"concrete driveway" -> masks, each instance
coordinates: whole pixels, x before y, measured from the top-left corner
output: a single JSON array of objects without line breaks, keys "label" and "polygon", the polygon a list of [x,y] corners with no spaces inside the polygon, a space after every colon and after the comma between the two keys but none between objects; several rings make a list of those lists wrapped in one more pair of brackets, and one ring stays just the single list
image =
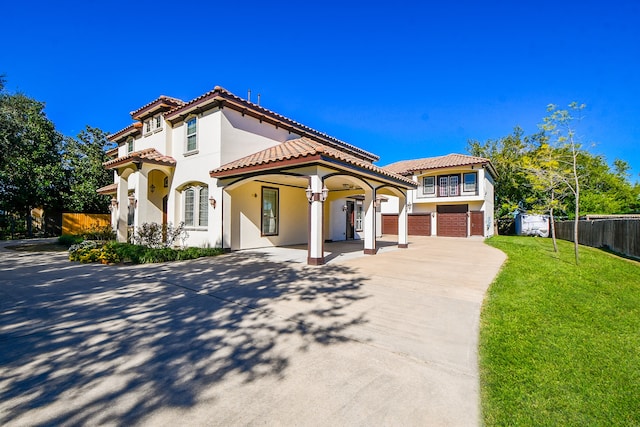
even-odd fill
[{"label": "concrete driveway", "polygon": [[29,253],[0,249],[0,424],[5,425],[372,425],[471,426],[479,424],[477,345],[479,313],[485,291],[505,259],[505,255],[475,239],[411,238],[409,250],[386,250],[374,256],[336,258],[322,268],[281,261],[267,251],[240,252],[208,259],[157,265],[129,266],[83,265],[66,261],[66,253]]}]

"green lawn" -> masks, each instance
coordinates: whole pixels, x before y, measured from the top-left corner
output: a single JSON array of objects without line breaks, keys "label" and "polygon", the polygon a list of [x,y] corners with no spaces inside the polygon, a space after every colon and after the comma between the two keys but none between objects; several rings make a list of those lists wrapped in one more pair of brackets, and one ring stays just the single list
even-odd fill
[{"label": "green lawn", "polygon": [[599,250],[581,246],[579,268],[574,263],[572,242],[558,241],[560,253],[554,254],[551,239],[497,236],[487,240],[488,244],[506,252],[508,260],[488,292],[481,315],[480,360],[482,410],[485,425],[536,426],[640,426],[640,263],[619,258]]}]

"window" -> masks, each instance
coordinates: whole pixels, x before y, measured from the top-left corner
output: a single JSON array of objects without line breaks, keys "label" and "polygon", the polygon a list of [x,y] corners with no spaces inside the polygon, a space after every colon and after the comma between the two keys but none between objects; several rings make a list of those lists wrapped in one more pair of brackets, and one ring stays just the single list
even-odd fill
[{"label": "window", "polygon": [[189,119],[186,123],[187,128],[186,131],[186,136],[187,140],[186,147],[186,152],[191,152],[197,150],[197,126],[196,117]]},{"label": "window", "polygon": [[448,196],[448,177],[444,176],[439,178],[439,194],[437,194],[441,197],[445,197]]},{"label": "window", "polygon": [[133,137],[129,137],[127,140],[127,153],[132,153],[134,150],[134,139]]},{"label": "window", "polygon": [[151,117],[144,121],[144,132],[145,136],[151,133],[152,132],[154,133],[161,130],[163,125],[162,116],[163,115],[159,114],[158,115]]},{"label": "window", "polygon": [[363,220],[364,216],[363,203],[361,200],[357,200],[359,201],[356,201],[355,220],[355,230],[358,231],[362,231],[363,229]]},{"label": "window", "polygon": [[463,184],[463,191],[466,192],[476,192],[477,190],[477,177],[476,173],[465,173],[463,176],[464,183]]},{"label": "window", "polygon": [[151,119],[149,119],[144,122],[145,129],[145,133],[149,133],[151,130],[152,123]]},{"label": "window", "polygon": [[154,117],[154,129],[161,129],[162,127],[162,119],[160,115],[158,115]]},{"label": "window", "polygon": [[423,194],[435,194],[435,177],[431,176],[429,177],[424,177],[423,180]]},{"label": "window", "polygon": [[460,196],[459,179],[459,175],[449,175],[447,176],[442,176],[438,177],[438,196],[443,197]]},{"label": "window", "polygon": [[208,187],[203,187],[195,186],[186,188],[183,193],[184,203],[184,220],[185,226],[192,227],[204,227],[208,226]]},{"label": "window", "polygon": [[278,215],[279,207],[279,190],[275,188],[263,187],[262,190],[262,236],[277,235],[278,233],[278,225],[279,219]]},{"label": "window", "polygon": [[459,188],[458,184],[459,178],[457,175],[451,175],[453,176],[449,176],[449,196],[458,196],[459,194]]}]

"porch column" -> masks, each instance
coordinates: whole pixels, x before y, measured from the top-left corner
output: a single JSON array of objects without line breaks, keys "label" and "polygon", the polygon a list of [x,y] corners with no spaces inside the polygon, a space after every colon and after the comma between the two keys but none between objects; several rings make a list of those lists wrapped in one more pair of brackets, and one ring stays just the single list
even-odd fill
[{"label": "porch column", "polygon": [[135,208],[134,224],[135,228],[142,226],[142,224],[150,221],[147,214],[149,201],[148,198],[148,178],[145,172],[141,169],[135,174],[136,179],[135,188],[136,188],[135,197],[137,201],[137,205]]},{"label": "porch column", "polygon": [[118,242],[127,242],[128,216],[128,180],[120,174],[118,176],[118,184],[117,197],[118,205],[115,223],[116,237]]},{"label": "porch column", "polygon": [[321,178],[315,174],[310,177],[310,185],[312,192],[312,199],[309,208],[309,227],[308,250],[308,265],[324,265],[324,251],[323,218],[324,204],[320,197],[322,190],[323,183]]},{"label": "porch column", "polygon": [[221,244],[223,249],[230,251],[232,248],[231,235],[232,237],[232,199],[230,195],[226,189],[222,189],[222,216],[221,220],[222,226],[222,240]]},{"label": "porch column", "polygon": [[406,196],[403,196],[398,199],[399,204],[398,227],[398,248],[408,248],[408,218],[407,209]]},{"label": "porch column", "polygon": [[376,210],[375,206],[376,192],[374,188],[370,191],[365,190],[365,198],[363,202],[363,206],[365,210],[364,223],[364,232],[365,236],[364,249],[364,254],[373,255],[377,253],[376,242],[376,231],[375,227],[376,219]]}]

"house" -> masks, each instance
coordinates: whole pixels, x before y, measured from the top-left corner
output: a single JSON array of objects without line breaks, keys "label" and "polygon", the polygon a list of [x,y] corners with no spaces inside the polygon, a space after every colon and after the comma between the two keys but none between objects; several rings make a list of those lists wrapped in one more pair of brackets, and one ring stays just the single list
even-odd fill
[{"label": "house", "polygon": [[188,102],[166,96],[162,96],[130,113],[133,123],[108,137],[119,146],[112,159],[103,165],[114,172],[114,183],[97,191],[111,196],[112,223],[119,241],[124,241],[144,223],[173,224],[184,223],[188,233],[187,246],[207,245],[232,250],[299,244],[308,246],[308,264],[324,264],[324,242],[332,240],[362,239],[364,254],[376,254],[376,238],[380,233],[380,203],[392,196],[403,206],[397,213],[398,246],[407,247],[406,193],[417,185],[412,179],[375,165],[376,155],[306,126],[237,96],[219,86]]},{"label": "house", "polygon": [[[408,222],[408,235],[465,237],[477,235],[487,237],[494,234],[493,220],[494,204],[494,181],[497,175],[489,159],[459,154],[450,154],[445,156],[401,161],[386,166],[382,169],[413,179],[416,189],[410,189],[407,196]],[[398,221],[399,203],[394,197],[382,205],[382,233],[387,234],[397,234],[396,225]]]}]

